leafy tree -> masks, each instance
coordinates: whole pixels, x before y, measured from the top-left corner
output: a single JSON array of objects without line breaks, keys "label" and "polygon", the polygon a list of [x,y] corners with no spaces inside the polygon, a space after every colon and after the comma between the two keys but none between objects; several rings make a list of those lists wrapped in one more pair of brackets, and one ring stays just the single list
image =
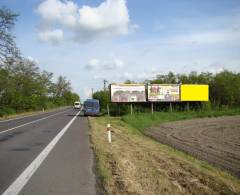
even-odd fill
[{"label": "leafy tree", "polygon": [[110,95],[109,91],[105,91],[101,90],[103,91],[98,91],[93,94],[93,98],[95,99],[98,99],[99,101],[101,110],[105,112],[107,107],[107,104],[111,103],[110,102]]},{"label": "leafy tree", "polygon": [[57,82],[54,86],[54,96],[56,97],[60,97],[67,91],[71,91],[71,85],[69,81],[67,81],[66,77],[60,76],[59,76],[57,80]]},{"label": "leafy tree", "polygon": [[0,8],[0,65],[1,65],[9,59],[11,58],[14,59],[19,56],[19,50],[18,50],[14,41],[14,37],[12,36],[11,31],[12,27],[14,26],[18,15],[12,12],[8,9],[4,8]]},{"label": "leafy tree", "polygon": [[64,76],[59,76],[56,84],[52,80],[53,74],[46,71],[40,71],[38,66],[34,61],[27,59],[20,55],[15,43],[13,35],[11,34],[11,30],[16,22],[17,14],[13,13],[9,10],[5,8],[0,8],[0,116],[17,112],[31,110],[38,110],[44,108],[50,108],[59,106],[72,105],[73,102],[80,99],[77,94],[72,92],[71,84]]},{"label": "leafy tree", "polygon": [[211,95],[213,100],[219,105],[226,105],[230,106],[239,105],[240,91],[240,77],[239,73],[237,74],[231,73],[233,72],[227,71],[226,70],[216,75],[214,80],[211,83]]},{"label": "leafy tree", "polygon": [[161,84],[175,84],[177,83],[177,79],[176,74],[175,76],[173,72],[169,72],[167,75],[161,74],[163,75],[158,75],[155,77],[157,78],[151,81],[150,82],[150,83]]},{"label": "leafy tree", "polygon": [[129,80],[127,80],[123,83],[126,84],[135,84],[136,82]]}]

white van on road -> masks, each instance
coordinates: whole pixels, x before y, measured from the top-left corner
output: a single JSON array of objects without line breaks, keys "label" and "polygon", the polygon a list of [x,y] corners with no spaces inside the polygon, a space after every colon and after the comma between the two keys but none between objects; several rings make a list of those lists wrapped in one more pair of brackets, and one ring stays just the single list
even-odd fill
[{"label": "white van on road", "polygon": [[74,104],[74,109],[80,109],[81,108],[81,104],[80,101],[75,101]]}]

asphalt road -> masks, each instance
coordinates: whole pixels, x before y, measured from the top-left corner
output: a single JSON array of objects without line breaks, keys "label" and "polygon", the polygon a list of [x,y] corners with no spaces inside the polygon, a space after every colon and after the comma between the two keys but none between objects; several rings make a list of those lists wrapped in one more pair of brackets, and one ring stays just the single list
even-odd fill
[{"label": "asphalt road", "polygon": [[87,118],[77,115],[78,112],[68,108],[69,109],[60,110],[52,112],[35,115],[14,120],[4,121],[0,121],[0,193],[13,194],[17,193],[26,195],[35,194],[96,194],[95,183],[95,176],[93,172],[93,154],[90,148]]}]

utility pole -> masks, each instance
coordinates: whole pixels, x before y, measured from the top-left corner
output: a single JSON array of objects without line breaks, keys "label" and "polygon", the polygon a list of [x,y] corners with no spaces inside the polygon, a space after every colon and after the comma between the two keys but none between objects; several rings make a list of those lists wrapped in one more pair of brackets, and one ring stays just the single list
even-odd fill
[{"label": "utility pole", "polygon": [[106,91],[106,85],[108,82],[108,81],[104,79],[103,81],[104,83],[104,91]]},{"label": "utility pole", "polygon": [[91,88],[92,94],[92,99],[93,97],[93,88]]}]

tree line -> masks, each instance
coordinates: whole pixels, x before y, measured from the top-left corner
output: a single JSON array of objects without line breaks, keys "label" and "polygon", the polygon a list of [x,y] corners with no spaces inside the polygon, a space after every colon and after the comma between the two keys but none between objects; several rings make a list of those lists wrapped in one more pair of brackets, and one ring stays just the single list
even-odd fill
[{"label": "tree line", "polygon": [[[165,74],[158,75],[153,79],[144,81],[145,84],[149,83],[152,84],[208,84],[209,86],[209,102],[190,102],[190,110],[208,110],[229,109],[233,108],[240,107],[240,73],[237,73],[226,70],[222,70],[224,71],[218,73],[202,72],[203,73],[192,72],[188,74],[175,74],[172,72]],[[110,90],[101,90],[94,93],[93,97],[100,100],[100,104],[103,112],[107,111],[106,110],[107,104],[109,104],[111,109],[111,114],[124,114],[129,113],[129,104],[118,104],[110,102]],[[150,111],[150,103],[135,103],[135,112],[145,112],[146,110]],[[154,104],[154,109],[158,111],[169,111],[169,103],[159,102]],[[186,106],[186,102],[179,102],[177,103],[173,103],[173,106],[176,111],[185,110]],[[138,82],[127,80],[125,83],[129,84]]]},{"label": "tree line", "polygon": [[81,99],[77,94],[72,91],[71,83],[63,76],[59,76],[56,82],[53,82],[53,74],[44,70],[40,70],[35,61],[22,56],[20,51],[17,47],[11,31],[17,20],[18,15],[6,8],[0,8],[0,116],[26,111],[45,109],[68,105],[72,105],[74,101]]}]

